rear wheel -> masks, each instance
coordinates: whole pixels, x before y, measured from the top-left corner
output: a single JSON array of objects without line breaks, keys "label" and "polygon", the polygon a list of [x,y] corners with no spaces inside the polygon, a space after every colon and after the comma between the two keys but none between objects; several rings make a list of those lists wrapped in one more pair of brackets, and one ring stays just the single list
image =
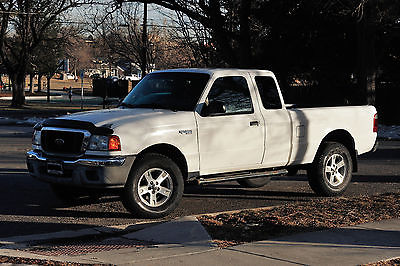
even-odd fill
[{"label": "rear wheel", "polygon": [[143,156],[134,166],[130,173],[122,195],[122,201],[127,210],[137,216],[147,218],[156,218],[165,216],[171,212],[177,207],[182,196],[184,187],[182,173],[176,163],[169,158],[160,154],[150,153]]},{"label": "rear wheel", "polygon": [[352,176],[352,158],[347,148],[342,144],[334,142],[328,142],[322,145],[324,145],[321,150],[317,155],[313,163],[307,173],[308,174],[309,184],[316,194],[323,196],[332,196],[341,195],[347,188]]},{"label": "rear wheel", "polygon": [[271,177],[261,177],[259,178],[245,179],[237,180],[238,183],[242,186],[248,188],[257,188],[262,187],[269,183],[271,181]]}]

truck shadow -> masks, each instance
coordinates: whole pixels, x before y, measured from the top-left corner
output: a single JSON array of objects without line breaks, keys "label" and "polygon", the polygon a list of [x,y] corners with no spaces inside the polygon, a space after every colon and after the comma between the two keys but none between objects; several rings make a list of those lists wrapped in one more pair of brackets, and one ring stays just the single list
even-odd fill
[{"label": "truck shadow", "polygon": [[256,200],[271,200],[294,201],[304,201],[309,200],[303,198],[313,198],[317,196],[311,192],[283,191],[268,190],[268,186],[261,188],[257,189],[253,189],[243,188],[238,185],[237,186],[229,184],[230,185],[216,184],[210,184],[205,186],[189,186],[185,187],[184,196],[188,198],[192,197],[193,198],[197,197],[202,198],[226,198],[233,199]]},{"label": "truck shadow", "polygon": [[[99,200],[88,197],[84,197],[75,201],[65,202],[58,199],[51,190],[49,185],[35,180],[28,174],[26,169],[22,169],[0,168],[0,180],[2,180],[2,185],[0,188],[0,199],[2,203],[0,206],[0,215],[31,216],[46,216],[59,218],[62,217],[87,218],[118,218],[131,219],[132,215],[126,212],[119,200],[119,196],[112,195],[98,199]],[[87,208],[89,205],[98,204],[97,208]],[[105,209],[103,206],[109,206]],[[98,212],[97,209],[103,209]]]}]

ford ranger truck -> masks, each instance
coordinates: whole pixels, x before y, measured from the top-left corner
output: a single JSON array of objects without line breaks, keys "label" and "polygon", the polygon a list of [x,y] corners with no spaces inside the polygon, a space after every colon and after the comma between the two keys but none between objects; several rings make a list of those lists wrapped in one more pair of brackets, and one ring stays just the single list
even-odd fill
[{"label": "ford ranger truck", "polygon": [[181,200],[185,183],[193,181],[199,184],[235,180],[244,187],[263,187],[273,175],[293,174],[299,169],[307,170],[309,184],[316,194],[324,196],[335,196],[343,193],[351,180],[352,172],[357,171],[357,156],[374,149],[377,136],[377,114],[374,106],[353,106],[306,108],[291,104],[286,105],[273,72],[262,70],[219,69],[176,69],[150,73],[130,92],[117,108],[85,112],[49,119],[35,126],[32,141],[32,150],[27,153],[27,167],[32,176],[50,184],[56,195],[63,198],[74,197],[78,190],[102,190],[115,187],[119,190],[124,206],[136,216],[153,218],[165,216],[174,210]]}]

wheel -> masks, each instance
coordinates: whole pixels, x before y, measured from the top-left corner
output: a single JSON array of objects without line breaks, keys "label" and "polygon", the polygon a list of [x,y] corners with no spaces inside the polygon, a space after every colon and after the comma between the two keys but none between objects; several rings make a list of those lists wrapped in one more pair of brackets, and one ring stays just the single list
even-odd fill
[{"label": "wheel", "polygon": [[309,170],[307,171],[309,183],[315,193],[321,196],[332,196],[341,195],[347,188],[352,176],[352,158],[347,148],[342,144],[334,142],[327,142],[316,156],[315,160]]},{"label": "wheel", "polygon": [[271,177],[260,177],[260,178],[242,179],[236,181],[242,186],[248,188],[257,188],[262,187],[271,181]]},{"label": "wheel", "polygon": [[81,191],[78,190],[78,188],[76,188],[69,186],[55,184],[51,184],[50,186],[53,192],[57,198],[65,202],[72,202],[76,201],[83,195]]},{"label": "wheel", "polygon": [[135,164],[130,173],[122,194],[122,201],[126,209],[136,216],[146,218],[156,218],[165,216],[174,210],[182,197],[184,188],[183,179],[180,169],[174,161],[167,157],[160,154],[150,153],[145,155]]}]

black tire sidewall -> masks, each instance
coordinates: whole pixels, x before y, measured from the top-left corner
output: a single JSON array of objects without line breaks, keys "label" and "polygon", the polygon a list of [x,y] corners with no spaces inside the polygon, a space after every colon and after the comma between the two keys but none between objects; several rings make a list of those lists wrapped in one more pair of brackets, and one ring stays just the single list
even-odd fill
[{"label": "black tire sidewall", "polygon": [[[150,153],[143,156],[133,167],[129,175],[123,194],[123,203],[126,208],[135,215],[146,218],[156,218],[164,216],[173,211],[177,206],[183,194],[184,187],[182,173],[176,163],[169,158],[160,154]],[[171,177],[173,184],[172,196],[164,203],[160,206],[156,207],[152,207],[145,205],[139,197],[137,187],[141,176],[148,170],[154,168],[159,168],[165,170]]]}]

